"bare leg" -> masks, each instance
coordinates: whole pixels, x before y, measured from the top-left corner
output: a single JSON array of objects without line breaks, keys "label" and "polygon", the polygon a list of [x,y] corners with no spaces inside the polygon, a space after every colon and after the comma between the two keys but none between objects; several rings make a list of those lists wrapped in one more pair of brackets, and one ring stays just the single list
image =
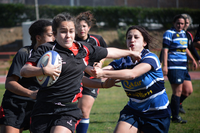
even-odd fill
[{"label": "bare leg", "polygon": [[188,80],[186,80],[183,82],[182,95],[187,96],[189,96],[193,91],[192,82]]},{"label": "bare leg", "polygon": [[118,123],[115,128],[114,133],[138,133],[138,129],[130,124],[126,122],[122,121],[118,122]]},{"label": "bare leg", "polygon": [[174,95],[175,95],[179,97],[181,96],[183,84],[171,84],[172,90]]},{"label": "bare leg", "polygon": [[78,103],[78,107],[82,110],[83,116],[83,117],[77,126],[76,131],[78,133],[86,133],[88,129],[89,125],[89,120],[90,114],[93,104],[95,100],[92,96],[88,95],[83,95],[83,97],[79,99]]},{"label": "bare leg", "polygon": [[180,102],[179,113],[184,113],[185,114],[186,113],[184,109],[183,108],[182,104],[185,99],[193,92],[192,82],[188,80],[185,80],[183,83],[182,93],[180,98]]},{"label": "bare leg", "polygon": [[63,126],[53,126],[51,129],[50,133],[72,133],[71,130],[70,130],[67,128]]},{"label": "bare leg", "polygon": [[23,129],[18,129],[11,126],[9,126],[1,125],[1,133],[22,133]]},{"label": "bare leg", "polygon": [[83,118],[89,118],[92,107],[95,100],[92,96],[88,95],[83,95],[83,97],[79,99],[78,103],[78,107],[82,110],[83,116]]}]

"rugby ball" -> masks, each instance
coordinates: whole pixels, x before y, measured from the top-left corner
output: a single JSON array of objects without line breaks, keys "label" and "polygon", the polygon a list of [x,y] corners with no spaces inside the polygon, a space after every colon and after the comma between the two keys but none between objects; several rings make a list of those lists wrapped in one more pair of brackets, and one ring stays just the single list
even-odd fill
[{"label": "rugby ball", "polygon": [[[47,64],[49,59],[52,65],[62,64],[62,61],[60,55],[55,51],[49,51],[45,53],[39,60],[37,64],[37,67],[45,67]],[[54,81],[52,77],[44,75],[40,75],[42,76],[36,76],[36,78],[39,84],[43,87],[47,87],[53,85],[58,79],[60,75],[59,75]],[[62,65],[59,66],[61,67],[56,68],[61,71],[62,67]]]}]

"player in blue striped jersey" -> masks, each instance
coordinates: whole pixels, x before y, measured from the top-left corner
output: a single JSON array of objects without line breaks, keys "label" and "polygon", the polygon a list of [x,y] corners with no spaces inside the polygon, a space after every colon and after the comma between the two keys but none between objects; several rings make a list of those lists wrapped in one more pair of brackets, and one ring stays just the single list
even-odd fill
[{"label": "player in blue striped jersey", "polygon": [[184,30],[181,30],[179,33],[175,28],[171,28],[171,29],[166,31],[163,36],[163,42],[164,48],[168,48],[168,69],[179,69],[186,70],[187,62],[187,53],[186,55],[187,42],[188,40],[186,34]]},{"label": "player in blue striped jersey", "polygon": [[193,90],[191,80],[187,70],[187,55],[191,58],[193,62],[193,65],[196,69],[197,65],[195,60],[192,56],[190,52],[187,47],[189,46],[187,44],[188,40],[185,31],[183,30],[185,26],[185,21],[186,23],[185,17],[181,15],[177,15],[174,17],[173,24],[174,24],[172,28],[166,31],[163,36],[163,71],[164,75],[168,76],[169,81],[171,85],[173,92],[171,99],[171,103],[172,117],[172,121],[175,122],[180,123],[184,123],[188,122],[184,120],[178,115],[179,111],[180,100],[183,101],[180,97],[181,97],[182,90],[184,90],[184,88],[191,88],[188,90]]},{"label": "player in blue striped jersey", "polygon": [[98,68],[94,68],[95,77],[100,78],[110,78],[121,79],[121,83],[129,99],[128,103],[120,113],[120,117],[117,125],[114,132],[116,133],[127,132],[125,133],[133,132],[137,133],[139,131],[146,132],[150,131],[156,133],[167,133],[169,128],[170,122],[170,110],[169,101],[165,90],[164,83],[164,79],[160,63],[158,57],[153,53],[146,49],[151,41],[151,37],[148,33],[143,27],[139,26],[132,26],[127,30],[126,37],[126,43],[128,48],[132,51],[136,51],[141,53],[141,58],[139,62],[134,59],[130,57],[125,57],[118,60],[115,60],[107,66],[102,69]]}]

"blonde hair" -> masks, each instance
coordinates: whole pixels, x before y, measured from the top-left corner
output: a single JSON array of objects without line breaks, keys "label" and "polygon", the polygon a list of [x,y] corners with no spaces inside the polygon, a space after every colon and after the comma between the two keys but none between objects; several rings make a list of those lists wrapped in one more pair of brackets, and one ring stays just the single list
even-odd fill
[{"label": "blonde hair", "polygon": [[191,25],[193,22],[193,21],[190,15],[188,14],[180,14],[184,17],[186,18],[184,19],[188,19]]}]

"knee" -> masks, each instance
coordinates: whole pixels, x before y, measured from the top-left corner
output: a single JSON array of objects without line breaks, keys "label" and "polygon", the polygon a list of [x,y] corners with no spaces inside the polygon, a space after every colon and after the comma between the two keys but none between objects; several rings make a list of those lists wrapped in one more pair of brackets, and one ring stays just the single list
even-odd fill
[{"label": "knee", "polygon": [[193,88],[185,89],[185,87],[182,91],[182,94],[186,96],[188,96],[193,92]]},{"label": "knee", "polygon": [[81,108],[83,116],[83,118],[89,118],[90,113],[90,109],[89,111],[88,109],[83,107],[84,108]]},{"label": "knee", "polygon": [[193,89],[192,89],[188,91],[188,97],[193,91]]}]

